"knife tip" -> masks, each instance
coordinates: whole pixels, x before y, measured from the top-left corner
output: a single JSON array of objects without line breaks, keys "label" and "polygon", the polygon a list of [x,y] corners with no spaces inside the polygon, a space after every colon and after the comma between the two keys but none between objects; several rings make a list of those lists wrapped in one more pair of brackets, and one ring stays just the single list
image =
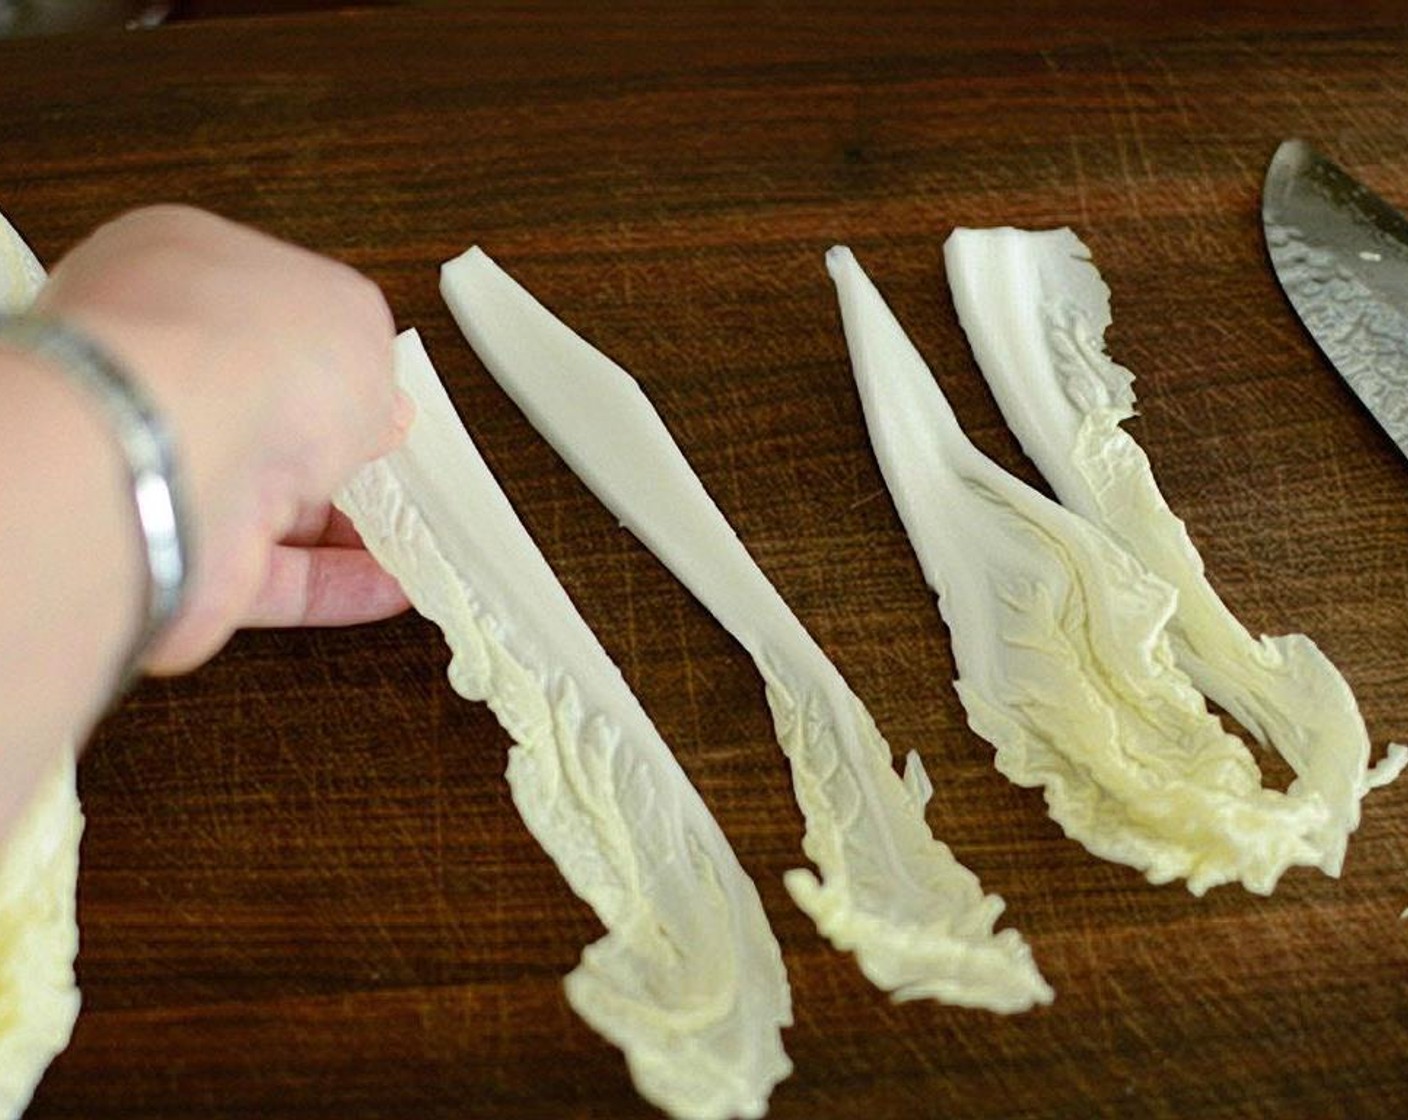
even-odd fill
[{"label": "knife tip", "polygon": [[1268,217],[1267,208],[1275,209],[1277,203],[1306,168],[1321,159],[1315,149],[1303,139],[1292,137],[1281,141],[1267,166],[1262,193],[1264,218]]}]

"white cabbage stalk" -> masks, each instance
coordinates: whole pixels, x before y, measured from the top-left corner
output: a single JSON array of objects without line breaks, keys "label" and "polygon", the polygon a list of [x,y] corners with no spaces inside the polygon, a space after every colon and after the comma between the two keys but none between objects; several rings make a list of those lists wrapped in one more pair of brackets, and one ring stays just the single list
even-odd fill
[{"label": "white cabbage stalk", "polygon": [[12,1120],[22,1114],[49,1063],[67,1046],[81,1005],[73,967],[80,943],[76,911],[76,890],[83,819],[76,790],[75,752],[61,751],[53,772],[44,780],[0,848],[0,1117]]},{"label": "white cabbage stalk", "polygon": [[1174,659],[1165,628],[1175,608],[1176,592],[1093,526],[1006,472],[969,442],[923,360],[848,249],[837,247],[827,254],[870,436],[886,482],[949,629],[959,677],[956,687],[973,729],[994,745],[997,769],[1019,785],[1043,787],[1051,817],[1094,854],[1138,868],[1155,884],[1183,878],[1194,895],[1231,880],[1268,894],[1286,868],[1318,860],[1313,838],[1323,827],[1326,811],[1317,797],[1293,797],[1261,787],[1259,771],[1242,741],[1226,733]]},{"label": "white cabbage stalk", "polygon": [[630,373],[581,339],[476,247],[444,266],[441,291],[485,366],[597,497],[669,567],[746,649],[763,675],[778,740],[791,765],[794,792],[807,824],[802,848],[820,872],[793,868],[783,879],[790,895],[835,947],[853,952],[866,977],[899,999],[928,998],[1010,1014],[1053,999],[1027,944],[1015,929],[993,930],[1004,907],[929,829],[924,812],[932,790],[916,753],[909,753],[903,782],[894,770],[891,750],[868,711],[746,551]]},{"label": "white cabbage stalk", "polygon": [[623,1051],[640,1093],[673,1116],[694,1120],[763,1116],[771,1088],[792,1070],[779,1034],[793,1019],[783,960],[754,886],[687,777],[535,546],[464,429],[415,332],[405,332],[396,344],[397,378],[417,405],[417,417],[402,448],[362,469],[337,498],[374,556],[401,584],[418,611],[440,627],[453,654],[448,678],[460,696],[486,701],[512,739],[507,776],[518,812],[574,891],[591,905],[607,929],[565,981],[568,1001],[585,1020]]},{"label": "white cabbage stalk", "polygon": [[[75,751],[67,746],[58,751],[53,771],[42,780],[26,809],[0,844],[0,1118],[11,1120],[23,1112],[49,1063],[68,1043],[81,1005],[73,967],[79,946],[76,893],[83,818],[77,794]],[[27,308],[44,280],[44,269],[4,216],[0,214],[0,311],[17,312]]]},{"label": "white cabbage stalk", "polygon": [[45,280],[45,271],[36,257],[4,215],[0,213],[0,311],[14,313],[27,309]]},{"label": "white cabbage stalk", "polygon": [[1119,424],[1134,414],[1133,375],[1106,356],[1103,335],[1111,321],[1109,293],[1084,244],[1068,229],[1034,232],[1006,229],[955,231],[944,247],[948,276],[959,318],[1007,423],[1062,503],[1101,529],[1179,593],[1167,628],[1177,663],[1204,694],[1226,710],[1261,743],[1276,748],[1297,774],[1288,791],[1294,799],[1318,799],[1328,810],[1324,823],[1311,834],[1320,869],[1333,876],[1341,871],[1349,836],[1359,824],[1361,799],[1369,789],[1394,779],[1408,761],[1408,750],[1396,745],[1376,768],[1369,769],[1370,741],[1355,699],[1341,673],[1305,634],[1256,638],[1230,613],[1204,575],[1204,566],[1181,520],[1167,507],[1143,450]]}]

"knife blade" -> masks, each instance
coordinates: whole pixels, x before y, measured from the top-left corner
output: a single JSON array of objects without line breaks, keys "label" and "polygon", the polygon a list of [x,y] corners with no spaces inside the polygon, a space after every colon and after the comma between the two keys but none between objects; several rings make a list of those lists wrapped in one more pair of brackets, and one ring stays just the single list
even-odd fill
[{"label": "knife blade", "polygon": [[1265,239],[1274,272],[1293,308],[1325,356],[1403,453],[1408,457],[1408,219],[1304,141],[1293,139],[1282,143],[1269,164],[1263,190],[1262,216]]}]

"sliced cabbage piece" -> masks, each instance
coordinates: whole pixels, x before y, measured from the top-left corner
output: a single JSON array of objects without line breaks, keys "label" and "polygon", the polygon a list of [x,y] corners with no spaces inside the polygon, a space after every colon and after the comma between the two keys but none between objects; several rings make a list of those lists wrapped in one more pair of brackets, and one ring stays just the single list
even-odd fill
[{"label": "sliced cabbage piece", "polygon": [[76,890],[83,819],[76,790],[76,764],[73,750],[62,751],[53,772],[43,781],[0,849],[0,1116],[9,1120],[21,1116],[48,1065],[68,1044],[81,1005],[73,967],[80,943],[76,911]]},{"label": "sliced cabbage piece", "polygon": [[[53,770],[40,784],[19,821],[0,842],[0,1119],[9,1120],[22,1114],[48,1065],[68,1045],[81,1003],[73,965],[79,948],[76,896],[83,819],[76,788],[76,751],[70,746],[58,750]],[[44,269],[8,220],[0,213],[0,311],[13,313],[27,309],[44,280]]]},{"label": "sliced cabbage piece", "polygon": [[1324,822],[1311,836],[1320,869],[1333,876],[1341,871],[1348,839],[1360,821],[1360,801],[1369,789],[1394,779],[1408,761],[1408,750],[1396,744],[1375,768],[1369,769],[1370,741],[1356,702],[1343,676],[1312,640],[1301,634],[1255,639],[1229,611],[1210,584],[1183,522],[1168,508],[1144,452],[1120,424],[1134,414],[1133,374],[1106,356],[1103,336],[1111,321],[1110,294],[1082,242],[1068,229],[1036,231],[956,229],[945,245],[947,273],[958,315],[981,369],[1011,430],[1064,505],[1092,522],[1179,593],[1167,628],[1177,663],[1204,694],[1226,710],[1261,743],[1275,747],[1297,774],[1288,791],[1293,798],[1318,798],[1328,810]]},{"label": "sliced cabbage piece", "polygon": [[895,772],[891,750],[869,713],[748,553],[630,374],[571,330],[476,247],[444,266],[441,290],[468,339],[488,369],[595,495],[690,589],[752,656],[764,680],[778,741],[790,762],[795,796],[807,823],[802,846],[821,874],[794,868],[783,878],[790,895],[835,947],[853,952],[866,977],[899,999],[929,998],[1011,1014],[1053,999],[1025,941],[1015,929],[994,930],[1004,907],[930,830],[924,815],[931,788],[915,753],[908,756],[905,781]]},{"label": "sliced cabbage piece", "polygon": [[1261,787],[1259,772],[1244,743],[1224,730],[1175,661],[1165,630],[1177,602],[1173,587],[1148,571],[1102,532],[1002,469],[968,440],[924,361],[849,250],[837,246],[827,254],[870,437],[889,490],[949,629],[958,673],[957,689],[973,730],[994,744],[998,769],[1017,784],[1043,787],[1051,817],[1092,853],[1139,869],[1155,884],[1183,878],[1194,895],[1233,880],[1258,893],[1269,893],[1286,868],[1319,859],[1312,838],[1323,826],[1327,810],[1317,797],[1293,797]]},{"label": "sliced cabbage piece", "polygon": [[378,561],[400,582],[417,610],[440,627],[453,654],[448,678],[460,696],[486,701],[513,740],[507,772],[513,799],[528,827],[577,894],[592,906],[607,929],[565,981],[568,1001],[585,1020],[623,1051],[640,1093],[673,1116],[694,1120],[763,1116],[771,1088],[792,1070],[779,1034],[792,1021],[789,989],[780,952],[752,882],[686,776],[528,535],[459,421],[415,331],[397,339],[397,378],[417,405],[417,417],[402,448],[360,470],[337,499]]},{"label": "sliced cabbage piece", "polygon": [[15,313],[28,307],[45,280],[45,271],[35,255],[5,216],[0,213],[0,311]]}]

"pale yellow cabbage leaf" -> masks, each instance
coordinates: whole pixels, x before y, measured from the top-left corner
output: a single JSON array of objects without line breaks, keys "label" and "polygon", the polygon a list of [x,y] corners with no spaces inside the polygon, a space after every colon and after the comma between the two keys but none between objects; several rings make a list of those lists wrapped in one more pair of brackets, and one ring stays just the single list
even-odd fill
[{"label": "pale yellow cabbage leaf", "polygon": [[779,949],[752,883],[693,786],[539,552],[462,426],[417,336],[408,331],[397,341],[397,379],[417,404],[417,417],[404,446],[359,472],[338,498],[372,553],[401,584],[417,610],[440,627],[452,652],[449,682],[466,699],[486,701],[515,743],[509,752],[507,775],[514,801],[526,825],[578,895],[591,905],[607,929],[566,979],[566,995],[577,1013],[622,1050],[641,1095],[682,1120],[763,1116],[771,1090],[793,1068],[781,1045],[780,1030],[791,1023],[790,992]]},{"label": "pale yellow cabbage leaf", "polygon": [[1323,827],[1327,812],[1319,797],[1295,797],[1262,788],[1258,769],[1242,741],[1224,731],[1175,659],[1166,631],[1177,593],[1095,527],[1003,470],[969,441],[923,360],[848,249],[836,248],[826,258],[840,298],[844,328],[873,446],[894,501],[951,633],[960,697],[975,731],[994,744],[998,769],[1019,785],[1043,787],[1051,817],[1094,854],[1138,868],[1154,883],[1183,879],[1194,894],[1234,880],[1257,892],[1268,893],[1286,868],[1320,858],[1313,839]]},{"label": "pale yellow cabbage leaf", "polygon": [[1288,792],[1293,799],[1318,800],[1326,810],[1323,823],[1310,835],[1319,868],[1333,876],[1341,871],[1349,837],[1360,821],[1360,801],[1371,788],[1394,779],[1408,761],[1408,750],[1392,745],[1385,760],[1371,770],[1369,736],[1354,697],[1342,674],[1311,639],[1302,634],[1255,638],[1230,612],[1211,585],[1183,522],[1170,510],[1157,485],[1147,456],[1121,424],[1134,414],[1133,374],[1107,357],[1103,336],[1111,321],[1109,291],[1090,258],[1089,249],[1068,229],[1033,232],[1003,228],[955,231],[945,246],[946,266],[956,308],[981,369],[1012,431],[1065,506],[1084,517],[1177,591],[1176,605],[1166,627],[1176,663],[1205,695],[1224,708],[1261,743],[1277,749],[1297,775]]}]

